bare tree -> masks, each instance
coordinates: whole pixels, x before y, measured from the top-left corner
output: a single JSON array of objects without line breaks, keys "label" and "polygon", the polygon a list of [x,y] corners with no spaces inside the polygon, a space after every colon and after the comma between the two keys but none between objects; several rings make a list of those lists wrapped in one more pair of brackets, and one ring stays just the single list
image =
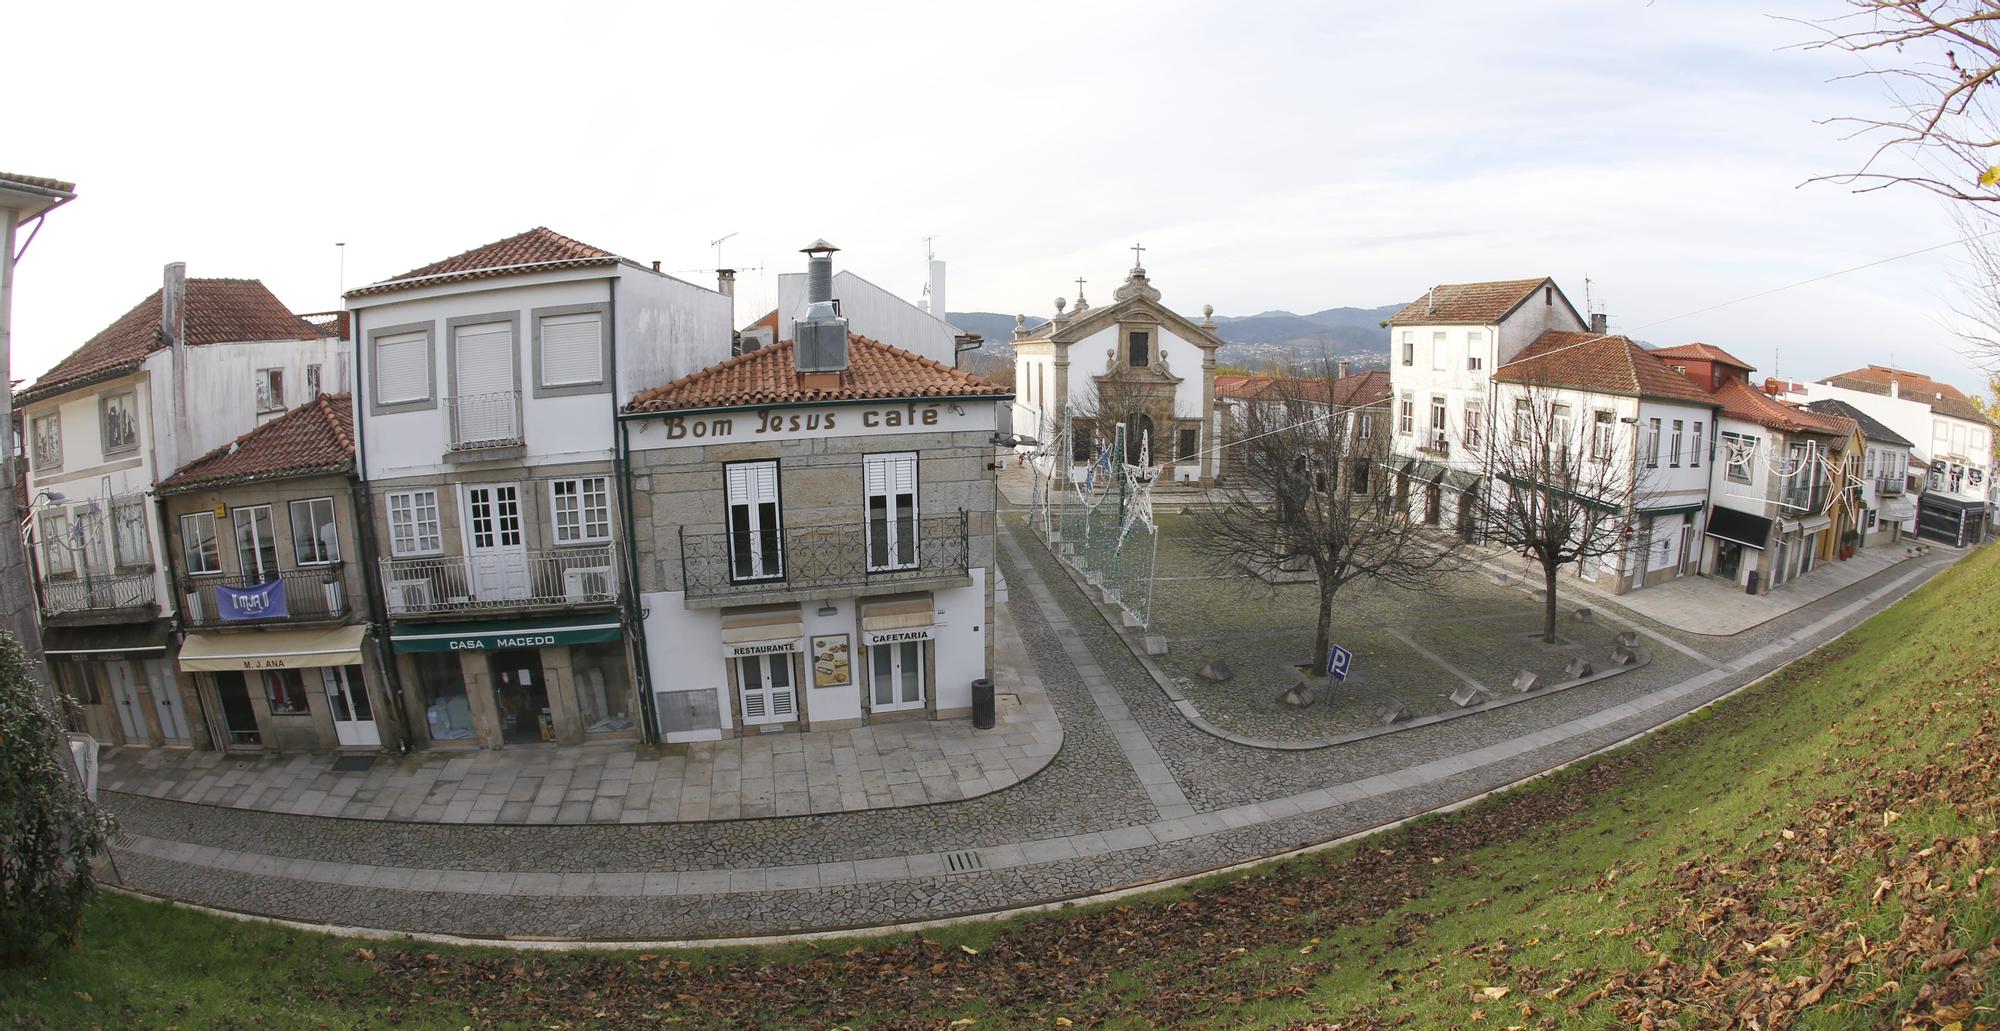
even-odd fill
[{"label": "bare tree", "polygon": [[1276,381],[1242,407],[1240,438],[1232,448],[1235,472],[1218,505],[1196,511],[1197,547],[1225,571],[1241,565],[1310,569],[1319,590],[1312,673],[1326,676],[1333,613],[1338,592],[1354,581],[1369,580],[1408,590],[1432,589],[1445,574],[1459,567],[1460,541],[1413,520],[1387,489],[1390,435],[1388,397],[1364,399],[1376,403],[1351,411],[1333,404],[1333,381],[1324,362],[1317,376]]},{"label": "bare tree", "polygon": [[1174,458],[1173,430],[1180,422],[1199,419],[1198,414],[1188,414],[1160,384],[1115,372],[1090,379],[1084,390],[1069,399],[1069,414],[1073,435],[1079,440],[1087,433],[1090,448],[1109,447],[1117,440],[1117,427],[1126,424],[1128,455],[1117,456],[1120,461],[1135,462],[1146,432],[1150,429],[1150,452],[1154,464],[1166,464]]},{"label": "bare tree", "polygon": [[1491,543],[1522,554],[1541,567],[1544,581],[1543,641],[1555,643],[1558,582],[1561,570],[1623,553],[1631,543],[1631,514],[1641,504],[1643,483],[1632,426],[1601,415],[1576,397],[1540,386],[1516,386],[1498,398],[1508,411],[1496,412],[1483,465],[1488,485],[1482,531]]}]

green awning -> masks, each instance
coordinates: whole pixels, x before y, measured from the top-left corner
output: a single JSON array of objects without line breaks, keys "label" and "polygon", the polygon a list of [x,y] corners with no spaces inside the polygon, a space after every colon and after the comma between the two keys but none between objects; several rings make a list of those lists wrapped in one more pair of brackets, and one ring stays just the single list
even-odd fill
[{"label": "green awning", "polygon": [[399,653],[513,649],[620,641],[623,626],[615,615],[596,616],[472,622],[448,622],[400,625],[391,634],[392,649]]},{"label": "green awning", "polygon": [[1558,485],[1546,484],[1523,477],[1502,473],[1498,477],[1516,488],[1537,492],[1543,492],[1569,498],[1585,506],[1606,513],[1615,515],[1624,511],[1624,507],[1616,502],[1569,489]]},{"label": "green awning", "polygon": [[1426,483],[1440,484],[1448,490],[1461,493],[1474,489],[1480,482],[1479,474],[1427,460],[1414,458],[1401,458],[1394,471]]}]

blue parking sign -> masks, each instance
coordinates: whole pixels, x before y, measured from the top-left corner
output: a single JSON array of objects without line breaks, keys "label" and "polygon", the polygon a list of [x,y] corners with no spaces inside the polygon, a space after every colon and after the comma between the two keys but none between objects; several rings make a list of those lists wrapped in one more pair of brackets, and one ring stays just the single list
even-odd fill
[{"label": "blue parking sign", "polygon": [[1344,681],[1351,669],[1352,655],[1349,651],[1335,644],[1331,649],[1328,660],[1327,669],[1336,681]]}]

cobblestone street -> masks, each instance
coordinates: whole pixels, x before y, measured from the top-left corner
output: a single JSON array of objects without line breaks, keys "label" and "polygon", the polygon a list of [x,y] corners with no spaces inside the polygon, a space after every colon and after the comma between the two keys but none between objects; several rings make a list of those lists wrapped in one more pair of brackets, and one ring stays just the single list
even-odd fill
[{"label": "cobblestone street", "polygon": [[105,798],[124,826],[115,851],[119,875],[138,890],[224,908],[334,924],[479,935],[663,940],[883,924],[1018,906],[1197,872],[1345,835],[1490,790],[1648,729],[1717,697],[1828,640],[1921,584],[1956,556],[1909,561],[1733,638],[1701,638],[1637,620],[1655,642],[1653,664],[1597,685],[1340,746],[1286,752],[1232,743],[1192,724],[1036,540],[1010,527],[1001,539],[1025,681],[1039,682],[1062,732],[1060,749],[1041,771],[1013,786],[975,797],[915,807],[669,823],[640,820],[562,826],[367,820],[233,807],[126,792],[107,779]]}]

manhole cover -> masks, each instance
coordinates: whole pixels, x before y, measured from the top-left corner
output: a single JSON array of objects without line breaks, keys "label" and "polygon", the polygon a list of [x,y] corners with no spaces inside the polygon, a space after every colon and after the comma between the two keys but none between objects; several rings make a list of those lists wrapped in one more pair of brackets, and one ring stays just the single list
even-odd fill
[{"label": "manhole cover", "polygon": [[982,855],[976,850],[962,850],[945,854],[945,863],[948,875],[973,872],[985,869]]}]

